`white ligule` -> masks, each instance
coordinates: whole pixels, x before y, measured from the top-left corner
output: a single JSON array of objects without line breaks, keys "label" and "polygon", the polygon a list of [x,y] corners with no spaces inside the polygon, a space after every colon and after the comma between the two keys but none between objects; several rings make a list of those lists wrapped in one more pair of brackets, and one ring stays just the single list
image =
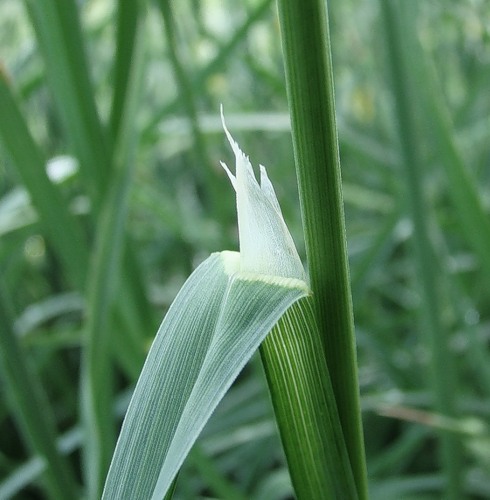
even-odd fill
[{"label": "white ligule", "polygon": [[241,268],[242,272],[306,280],[304,269],[291,236],[284,220],[274,189],[264,166],[260,165],[260,186],[257,181],[249,158],[244,154],[227,129],[221,108],[221,116],[224,130],[235,155],[236,161],[235,176],[225,163],[221,162],[236,192],[237,205]]}]

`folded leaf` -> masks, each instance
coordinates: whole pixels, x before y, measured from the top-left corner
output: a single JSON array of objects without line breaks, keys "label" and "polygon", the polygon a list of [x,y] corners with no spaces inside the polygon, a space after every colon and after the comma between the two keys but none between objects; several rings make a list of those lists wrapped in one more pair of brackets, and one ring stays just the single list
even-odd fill
[{"label": "folded leaf", "polygon": [[225,131],[236,157],[236,176],[223,164],[236,191],[240,244],[241,252],[224,252],[213,254],[197,268],[184,285],[167,313],[150,350],[125,418],[104,489],[103,499],[160,499],[164,497],[190,449],[218,403],[246,363],[278,320],[295,301],[309,294],[303,267],[283,218],[274,190],[265,170],[261,165],[261,185],[257,183],[251,164],[227,130],[223,120]]},{"label": "folded leaf", "polygon": [[240,272],[240,254],[233,252],[222,252],[212,255],[195,270],[183,287],[169,310],[157,334],[137,385],[125,419],[106,483],[103,499],[163,498],[186,456],[216,406],[248,360],[277,321],[291,304],[308,293],[307,285],[299,280]]}]

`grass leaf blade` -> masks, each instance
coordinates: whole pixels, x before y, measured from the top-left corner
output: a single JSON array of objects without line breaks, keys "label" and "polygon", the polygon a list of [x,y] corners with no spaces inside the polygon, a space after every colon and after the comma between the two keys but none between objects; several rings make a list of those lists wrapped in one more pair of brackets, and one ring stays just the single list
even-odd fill
[{"label": "grass leaf blade", "polygon": [[256,275],[238,273],[239,253],[223,252],[211,256],[191,275],[174,302],[160,328],[149,354],[126,416],[106,484],[103,499],[138,498],[162,498],[170,486],[184,459],[217,404],[252,354],[278,319],[292,303],[307,293],[305,282],[278,278],[262,279]]}]

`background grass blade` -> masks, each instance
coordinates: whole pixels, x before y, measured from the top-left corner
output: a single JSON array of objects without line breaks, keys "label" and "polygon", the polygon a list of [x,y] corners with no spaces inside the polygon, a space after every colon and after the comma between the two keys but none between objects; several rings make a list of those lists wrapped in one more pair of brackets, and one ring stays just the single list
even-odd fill
[{"label": "background grass blade", "polygon": [[133,56],[134,60],[128,76],[125,108],[120,116],[119,134],[114,157],[115,167],[108,196],[103,205],[96,234],[96,249],[90,272],[90,278],[88,286],[88,313],[86,336],[86,346],[83,359],[81,379],[82,411],[86,436],[85,465],[89,497],[94,498],[100,497],[103,485],[115,444],[115,431],[113,413],[114,406],[111,346],[112,336],[110,331],[115,331],[111,323],[113,306],[119,284],[125,225],[132,175],[134,168],[138,134],[135,125],[137,108],[141,93],[144,58],[144,45],[138,36]]},{"label": "background grass blade", "polygon": [[[94,219],[108,190],[108,180],[113,167],[112,157],[113,151],[107,134],[99,119],[85,52],[77,5],[71,0],[61,3],[54,0],[43,0],[39,2],[26,0],[27,9],[43,56],[46,72],[56,109],[74,151],[80,163],[80,171],[92,203]],[[123,357],[127,369],[132,371],[132,366],[139,368],[143,359],[141,347],[137,348],[134,344],[141,339],[141,329],[136,333],[127,327],[123,329],[133,341],[132,358],[129,362],[127,352]],[[121,307],[120,314],[126,318],[131,305],[126,303]],[[135,266],[131,265],[126,271],[134,279],[136,274]],[[132,263],[133,257],[125,255],[124,262]],[[126,72],[118,76],[122,78],[128,76]],[[125,82],[118,82],[117,86],[124,86]],[[113,137],[113,146],[117,141],[117,137]],[[144,326],[149,325],[143,321]]]},{"label": "background grass blade", "polygon": [[326,4],[323,0],[310,0],[301,3],[278,0],[279,15],[295,157],[310,279],[314,297],[317,320],[352,468],[360,498],[365,498],[367,493],[366,471],[360,411],[351,293],[350,291],[341,185],[329,33]]},{"label": "background grass blade", "polygon": [[110,346],[114,329],[111,323],[112,304],[118,285],[122,241],[130,182],[131,163],[127,162],[122,168],[119,176],[115,180],[106,205],[103,209],[97,233],[96,249],[90,273],[88,288],[88,300],[89,312],[87,321],[85,354],[83,358],[81,381],[82,412],[85,430],[85,470],[90,499],[100,497],[103,481],[110,462],[110,458],[115,444],[115,432],[113,416],[113,378]]},{"label": "background grass blade", "polygon": [[196,269],[179,293],[160,328],[147,359],[125,419],[105,486],[103,497],[107,499],[138,498],[162,498],[169,488],[185,457],[217,404],[250,357],[277,320],[291,304],[306,293],[306,285],[298,280],[270,279],[261,282],[256,275],[239,275],[239,253],[224,252],[210,257]]},{"label": "background grass blade", "polygon": [[101,201],[101,196],[106,192],[111,168],[111,160],[108,139],[99,119],[95,103],[93,90],[84,49],[84,44],[78,14],[78,5],[72,0],[61,2],[54,0],[26,0],[27,9],[36,34],[46,67],[46,74],[57,110],[78,158],[85,183],[93,203],[97,206]]},{"label": "background grass blade", "polygon": [[[409,24],[414,23],[413,3],[409,8],[391,0],[383,0],[381,4],[386,34],[386,45],[389,55],[390,70],[392,76],[399,135],[403,154],[409,206],[414,226],[414,251],[421,291],[423,305],[422,309],[424,329],[427,333],[432,357],[430,365],[430,378],[434,391],[436,410],[446,416],[454,417],[456,413],[457,379],[453,357],[449,350],[447,330],[442,320],[442,289],[434,247],[431,242],[428,218],[429,209],[423,190],[423,159],[416,139],[416,119],[414,115],[414,107],[411,102],[412,92],[411,87],[416,69],[407,65],[406,49],[411,46],[404,43],[402,23]],[[440,453],[446,479],[445,497],[454,499],[461,498],[461,447],[458,436],[442,433],[440,445]]]},{"label": "background grass blade", "polygon": [[116,54],[113,71],[113,76],[114,84],[109,122],[109,127],[113,141],[119,136],[119,132],[125,109],[128,101],[127,97],[129,90],[130,77],[133,66],[133,58],[135,50],[135,42],[137,37],[138,31],[140,13],[143,5],[143,1],[127,2],[123,0],[118,0],[117,5],[116,30]]},{"label": "background grass blade", "polygon": [[[0,137],[27,190],[51,245],[59,258],[67,275],[75,287],[84,292],[86,287],[86,271],[89,261],[89,248],[86,234],[82,229],[82,224],[69,210],[68,203],[50,180],[46,171],[46,163],[42,153],[32,137],[5,74],[0,73],[0,103],[5,112],[0,115]],[[144,350],[140,340],[143,328],[139,319],[134,325],[134,318],[147,311],[147,304],[143,299],[145,295],[141,291],[141,286],[134,272],[127,272],[128,282],[124,283],[119,293],[121,297],[118,307],[119,318],[124,318],[120,330],[127,340],[115,346],[119,358],[126,371],[136,378],[144,360]],[[124,285],[131,285],[131,294],[126,293]],[[127,268],[132,271],[135,267],[131,261]],[[126,252],[125,259],[132,260],[131,254]],[[135,304],[140,307],[138,314],[134,313]],[[136,294],[139,300],[133,301],[133,294]]]},{"label": "background grass blade", "polygon": [[0,115],[0,137],[30,195],[33,204],[36,208],[44,228],[66,271],[75,286],[82,288],[85,283],[85,275],[84,268],[88,261],[88,251],[86,241],[86,237],[78,224],[66,208],[66,202],[49,179],[45,169],[46,163],[42,153],[32,138],[4,72],[0,70],[0,106],[3,111]]},{"label": "background grass blade", "polygon": [[[272,4],[273,0],[264,0],[254,7],[250,13],[239,27],[235,29],[230,38],[220,46],[217,56],[196,74],[194,71],[190,76],[193,92],[198,93],[205,85],[207,80],[219,73],[226,64],[228,59],[234,55],[234,51],[243,43],[248,33],[254,26],[258,24]],[[160,123],[165,116],[175,111],[179,104],[179,99],[177,98],[154,114],[149,121],[142,134],[144,138],[149,139],[154,137],[154,134],[150,132]]]},{"label": "background grass blade", "polygon": [[414,91],[421,103],[420,109],[425,110],[423,118],[436,144],[447,178],[448,191],[453,201],[461,228],[468,242],[473,248],[478,257],[487,276],[490,276],[490,221],[481,196],[477,188],[477,182],[473,174],[465,163],[464,158],[457,143],[454,128],[444,100],[442,90],[433,66],[429,61],[427,54],[423,51],[414,28],[407,30],[407,43],[410,44],[409,61],[419,61],[420,67],[418,73],[418,85],[415,86]]},{"label": "background grass blade", "polygon": [[174,8],[171,1],[167,0],[159,0],[158,4],[160,8],[163,20],[165,39],[169,56],[173,71],[181,96],[181,101],[185,107],[184,109],[191,127],[193,139],[193,155],[194,159],[193,163],[196,167],[195,178],[199,181],[198,188],[203,192],[207,198],[207,204],[215,210],[216,203],[219,199],[216,187],[217,185],[214,171],[211,166],[205,140],[198,121],[198,113],[197,104],[195,96],[195,89],[192,85],[190,79],[185,70],[182,57],[179,53],[179,49],[175,17],[173,12]]},{"label": "background grass blade", "polygon": [[[238,500],[246,500],[246,498],[240,490],[234,486],[233,482],[229,480],[221,474],[219,470],[213,462],[200,447],[196,443],[193,447],[189,455],[188,460],[196,470],[201,477],[205,478],[209,488],[217,498],[232,498]],[[173,492],[171,487],[166,497],[172,498],[169,494]],[[177,475],[175,482],[179,479]]]},{"label": "background grass blade", "polygon": [[56,434],[53,416],[39,381],[33,372],[13,330],[13,317],[2,279],[0,285],[0,338],[2,347],[0,351],[0,370],[6,391],[16,415],[16,421],[29,447],[46,461],[47,465],[44,475],[46,482],[46,490],[52,499],[77,498],[77,488],[72,469],[56,450],[55,441]]}]

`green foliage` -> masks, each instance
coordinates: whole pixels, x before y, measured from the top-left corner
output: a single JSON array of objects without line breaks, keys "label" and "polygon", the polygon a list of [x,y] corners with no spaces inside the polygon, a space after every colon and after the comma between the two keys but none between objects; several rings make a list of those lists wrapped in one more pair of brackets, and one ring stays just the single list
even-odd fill
[{"label": "green foliage", "polygon": [[[229,126],[251,157],[267,165],[286,219],[302,256],[306,260],[298,205],[278,17],[271,0],[224,4],[212,1],[165,2],[8,0],[0,1],[0,40],[3,64],[0,79],[0,257],[2,300],[1,392],[0,405],[0,498],[96,496],[102,485],[118,429],[158,324],[186,278],[212,251],[237,248],[234,197],[218,161],[228,157],[217,110],[223,102]],[[369,486],[372,498],[441,498],[447,487],[449,466],[434,444],[447,435],[461,453],[459,484],[462,498],[487,498],[490,487],[488,441],[490,382],[488,343],[490,172],[488,168],[490,59],[489,3],[482,0],[418,2],[373,2],[329,0],[329,9],[339,142]],[[181,469],[174,498],[287,498],[292,488],[260,359],[252,358],[215,411]],[[406,179],[407,139],[415,146],[425,225],[438,287],[438,320],[444,333],[442,345],[432,341],[422,321],[431,309],[421,286],[419,239]],[[387,42],[382,6],[391,3],[398,20],[392,27],[402,43],[400,60],[411,76],[404,83],[412,116],[410,131],[400,134],[400,91],[393,85],[393,47]],[[434,369],[443,349],[454,365],[455,385],[449,387],[451,416],[440,403]],[[76,169],[55,178],[45,164],[61,154],[76,158]],[[400,3],[410,10],[399,17]],[[90,396],[80,397],[81,383]],[[86,432],[87,423],[93,421],[92,434]]]}]

